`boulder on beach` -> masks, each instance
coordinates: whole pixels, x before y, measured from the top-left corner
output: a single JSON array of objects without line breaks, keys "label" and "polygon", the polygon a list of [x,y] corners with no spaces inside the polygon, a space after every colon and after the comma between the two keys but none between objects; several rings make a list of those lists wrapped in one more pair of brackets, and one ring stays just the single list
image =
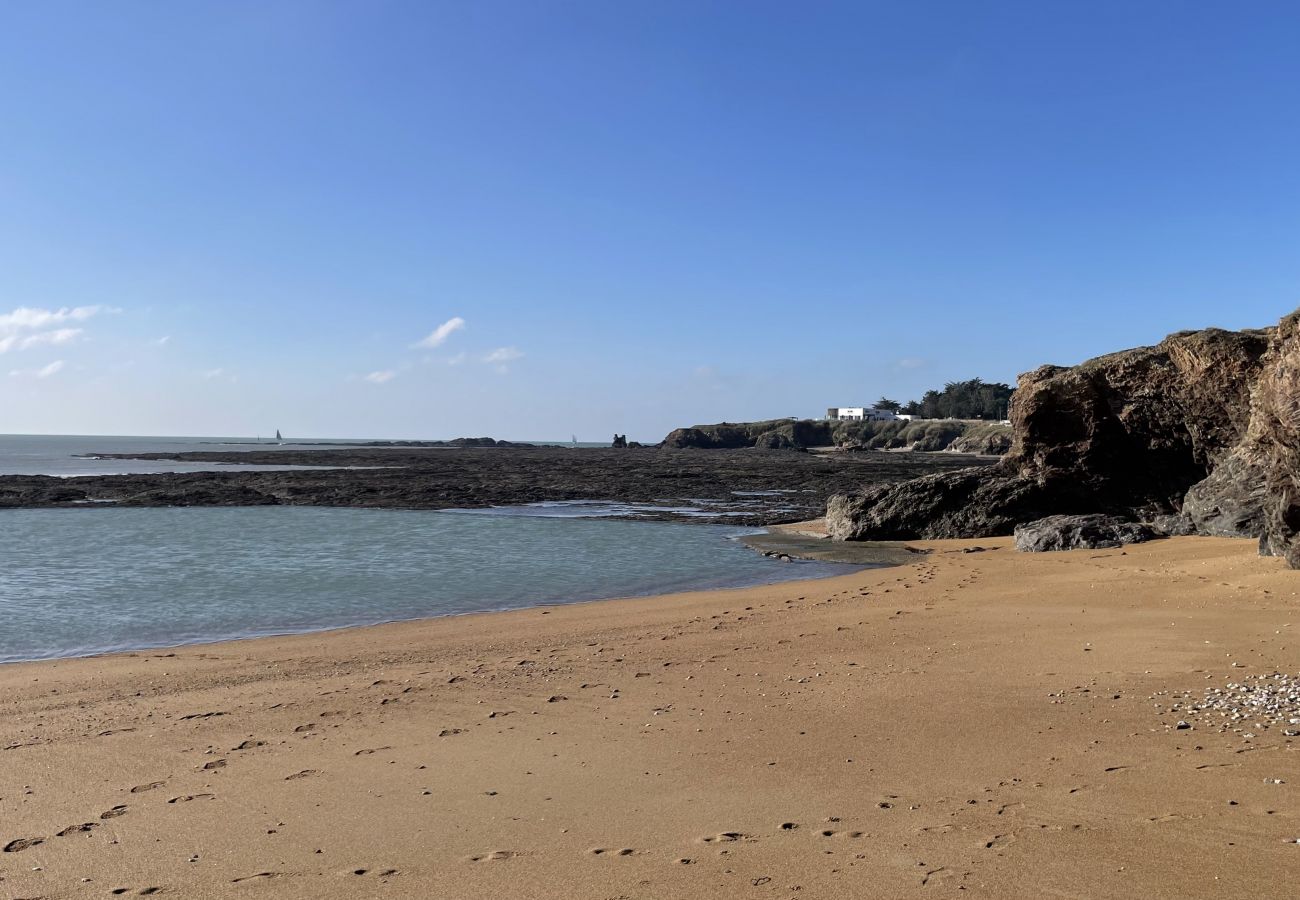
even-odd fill
[{"label": "boulder on beach", "polygon": [[1057,515],[1016,526],[1014,530],[1015,549],[1025,552],[1039,552],[1084,549],[1111,548],[1148,541],[1160,536],[1157,531],[1148,525],[1101,514],[1082,515]]}]

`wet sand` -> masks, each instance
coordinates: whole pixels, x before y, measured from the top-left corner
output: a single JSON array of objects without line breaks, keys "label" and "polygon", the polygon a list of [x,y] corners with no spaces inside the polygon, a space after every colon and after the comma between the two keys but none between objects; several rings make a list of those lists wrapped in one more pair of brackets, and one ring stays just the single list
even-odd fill
[{"label": "wet sand", "polygon": [[1300,576],[1243,541],[1185,537],[1117,550],[1038,555],[1014,554],[1007,539],[913,543],[934,551],[898,568],[866,570],[831,580],[510,612],[101,658],[0,666],[0,897],[168,896],[187,897],[691,898],[996,897],[1291,897],[1300,867],[1300,740],[1271,730],[1250,740],[1201,726],[1182,731],[1156,705],[1158,691],[1200,691],[1246,674],[1300,670]]}]

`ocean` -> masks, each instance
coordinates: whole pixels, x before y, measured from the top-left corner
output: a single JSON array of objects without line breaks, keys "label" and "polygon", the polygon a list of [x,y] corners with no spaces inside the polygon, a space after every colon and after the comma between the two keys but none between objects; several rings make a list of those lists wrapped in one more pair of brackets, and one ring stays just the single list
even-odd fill
[{"label": "ocean", "polygon": [[[63,477],[94,475],[208,471],[230,468],[228,463],[100,459],[93,458],[96,454],[174,453],[197,451],[224,452],[248,450],[271,451],[347,448],[366,442],[362,440],[287,439],[283,444],[267,437],[150,437],[71,435],[0,435],[0,475],[51,475]],[[239,464],[241,470],[284,470],[321,467],[253,465]],[[534,441],[540,444],[569,445],[561,441]],[[609,445],[579,442],[579,447],[596,447]]]},{"label": "ocean", "polygon": [[[164,461],[147,461],[92,458],[97,454],[151,453],[175,453],[195,451],[276,450],[301,450],[303,445],[280,445],[270,439],[215,437],[152,437],[73,435],[0,435],[0,475],[51,475],[65,477],[96,475],[205,471],[228,468],[225,464]],[[300,468],[291,466],[241,466],[244,470],[268,470]],[[348,447],[350,442],[313,443],[313,448]]]},{"label": "ocean", "polygon": [[0,509],[0,662],[75,656],[597,599],[749,585],[846,573],[856,567],[814,562],[777,562],[745,548],[735,538],[754,530],[711,525],[528,515],[303,507],[208,508]]}]

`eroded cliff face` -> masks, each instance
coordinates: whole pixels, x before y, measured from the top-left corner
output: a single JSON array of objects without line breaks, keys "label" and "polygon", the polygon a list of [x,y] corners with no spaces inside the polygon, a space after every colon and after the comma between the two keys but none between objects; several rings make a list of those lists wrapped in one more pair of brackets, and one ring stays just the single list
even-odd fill
[{"label": "eroded cliff face", "polygon": [[1300,315],[1295,312],[1274,328],[1236,333],[1215,329],[1174,334],[1157,345],[1103,356],[1070,368],[1046,366],[1021,377],[1011,416],[1014,432],[1012,451],[998,465],[982,470],[951,473],[830,498],[827,521],[834,537],[843,540],[972,537],[1010,534],[1015,525],[1056,514],[1108,513],[1157,523],[1170,532],[1261,537],[1261,547],[1300,564]]},{"label": "eroded cliff face", "polygon": [[1284,556],[1291,568],[1300,568],[1300,310],[1282,319],[1276,330],[1264,360],[1261,375],[1252,390],[1252,414],[1246,439],[1234,451],[1232,461],[1241,468],[1249,470],[1262,480],[1262,486],[1257,486],[1263,511],[1260,539],[1261,554]]}]

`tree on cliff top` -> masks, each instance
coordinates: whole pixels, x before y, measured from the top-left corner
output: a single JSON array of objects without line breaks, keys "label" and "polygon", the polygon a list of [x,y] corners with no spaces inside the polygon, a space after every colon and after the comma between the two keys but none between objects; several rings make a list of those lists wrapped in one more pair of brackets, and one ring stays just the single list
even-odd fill
[{"label": "tree on cliff top", "polygon": [[948,382],[942,391],[931,390],[926,392],[920,401],[911,401],[903,407],[903,412],[922,418],[947,418],[1001,420],[1007,417],[1011,397],[1015,389],[1005,383],[986,383],[977,377],[968,381]]}]

